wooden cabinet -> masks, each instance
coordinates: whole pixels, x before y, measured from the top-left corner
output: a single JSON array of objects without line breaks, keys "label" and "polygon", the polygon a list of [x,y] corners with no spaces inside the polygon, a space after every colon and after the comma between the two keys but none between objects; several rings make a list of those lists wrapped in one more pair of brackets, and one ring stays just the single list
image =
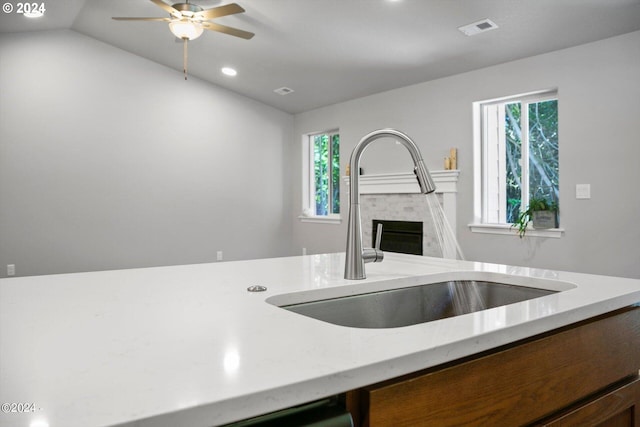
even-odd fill
[{"label": "wooden cabinet", "polygon": [[640,402],[638,372],[640,368],[640,308],[630,307],[462,360],[370,386],[347,394],[347,403],[358,425],[375,427],[506,426],[640,426],[640,408],[635,407]]},{"label": "wooden cabinet", "polygon": [[640,426],[640,378],[636,377],[632,380],[618,384],[592,398],[574,405],[566,410],[534,425],[537,427],[563,427],[586,426],[609,427],[625,427]]}]

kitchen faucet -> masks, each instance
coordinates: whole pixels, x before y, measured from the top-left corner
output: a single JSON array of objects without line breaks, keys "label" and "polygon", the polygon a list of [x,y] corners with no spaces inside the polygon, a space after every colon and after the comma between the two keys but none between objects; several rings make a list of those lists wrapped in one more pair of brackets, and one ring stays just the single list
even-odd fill
[{"label": "kitchen faucet", "polygon": [[365,263],[372,262],[382,262],[384,255],[380,248],[382,225],[378,224],[376,243],[376,248],[363,248],[362,237],[362,229],[360,209],[359,181],[360,159],[364,151],[369,144],[378,139],[388,137],[396,139],[409,151],[414,163],[414,170],[422,193],[426,194],[435,191],[435,185],[425,165],[418,147],[405,133],[392,129],[380,129],[365,135],[356,146],[351,154],[349,175],[350,199],[346,251],[345,272],[344,278],[354,280],[366,278]]}]

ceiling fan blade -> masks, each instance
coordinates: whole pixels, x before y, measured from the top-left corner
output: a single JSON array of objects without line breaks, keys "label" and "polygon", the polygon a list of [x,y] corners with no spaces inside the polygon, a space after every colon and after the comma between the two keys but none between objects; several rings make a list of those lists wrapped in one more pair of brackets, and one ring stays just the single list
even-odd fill
[{"label": "ceiling fan blade", "polygon": [[235,3],[233,3],[226,5],[217,7],[201,11],[194,14],[194,17],[202,19],[207,20],[230,15],[244,12],[245,11],[242,7]]},{"label": "ceiling fan blade", "polygon": [[169,18],[156,18],[136,17],[113,17],[112,19],[116,20],[129,21],[163,21],[168,22],[172,20]]},{"label": "ceiling fan blade", "polygon": [[245,39],[251,39],[255,34],[253,33],[226,26],[210,22],[203,22],[202,24],[205,29],[222,33],[238,37]]},{"label": "ceiling fan blade", "polygon": [[177,18],[183,17],[182,16],[181,12],[166,3],[161,0],[151,0],[152,2],[166,11],[171,15]]}]

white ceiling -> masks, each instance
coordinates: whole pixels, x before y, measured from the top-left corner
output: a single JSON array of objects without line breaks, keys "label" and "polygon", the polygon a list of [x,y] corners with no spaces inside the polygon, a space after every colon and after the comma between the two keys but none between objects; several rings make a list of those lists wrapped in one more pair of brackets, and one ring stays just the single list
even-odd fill
[{"label": "white ceiling", "polygon": [[[249,41],[209,31],[189,44],[189,74],[291,113],[296,113],[379,92],[618,35],[640,29],[640,0],[241,0],[236,0],[247,11],[242,14],[219,18],[215,22],[253,32],[257,35]],[[164,22],[127,22],[111,20],[113,16],[165,17],[169,15],[149,0],[43,0],[47,10],[44,17],[31,19],[12,13],[0,13],[0,32],[11,32],[69,28],[177,70],[175,79],[182,79],[182,42],[177,42]],[[456,28],[486,18],[492,19],[500,28],[467,38]],[[191,0],[206,9],[233,2],[229,0]],[[222,66],[233,66],[239,74],[232,79],[219,73]],[[295,91],[283,97],[272,91],[284,86]]]}]

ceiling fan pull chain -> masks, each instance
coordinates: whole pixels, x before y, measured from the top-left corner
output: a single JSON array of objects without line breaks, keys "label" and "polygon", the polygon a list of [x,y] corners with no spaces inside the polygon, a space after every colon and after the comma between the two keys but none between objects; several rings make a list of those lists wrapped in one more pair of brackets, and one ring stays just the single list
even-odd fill
[{"label": "ceiling fan pull chain", "polygon": [[184,42],[183,57],[183,65],[184,79],[187,80],[187,68],[188,52],[187,43],[188,45],[188,40],[187,38],[183,38]]}]

